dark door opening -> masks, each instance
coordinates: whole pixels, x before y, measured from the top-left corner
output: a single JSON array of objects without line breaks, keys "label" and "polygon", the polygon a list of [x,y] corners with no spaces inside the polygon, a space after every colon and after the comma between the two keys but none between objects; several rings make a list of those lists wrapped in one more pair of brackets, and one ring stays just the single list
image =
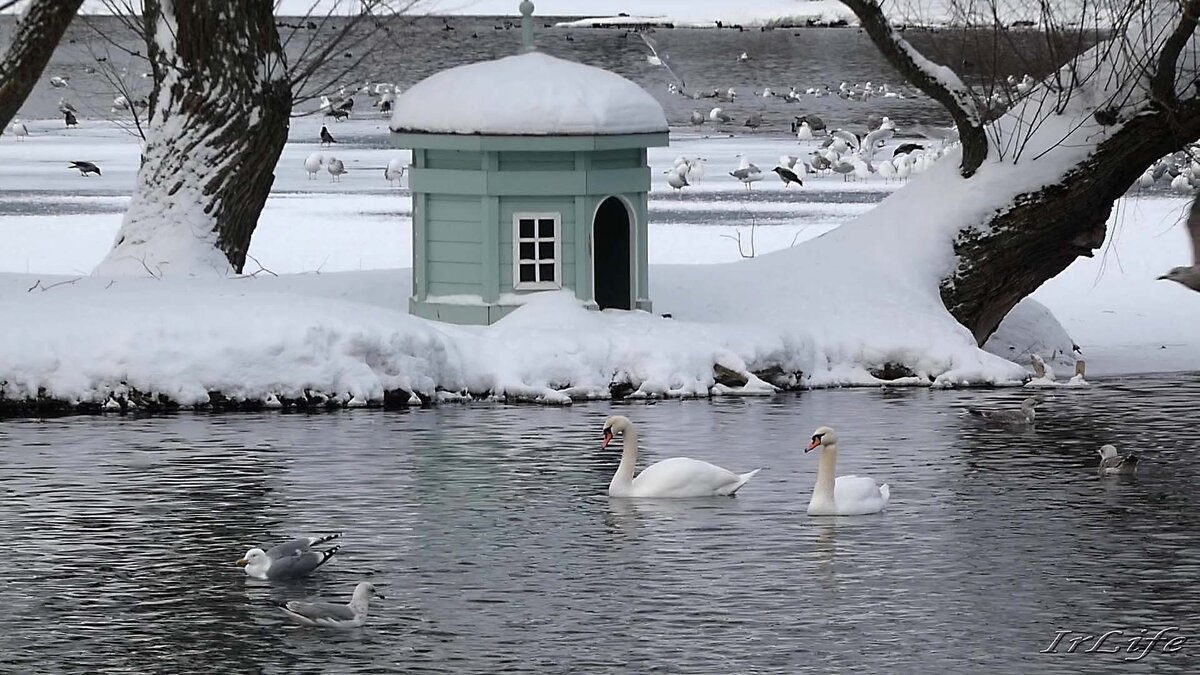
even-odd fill
[{"label": "dark door opening", "polygon": [[632,308],[631,274],[630,217],[625,205],[616,197],[609,197],[598,207],[593,225],[593,270],[594,298],[600,309],[612,308],[628,310]]}]

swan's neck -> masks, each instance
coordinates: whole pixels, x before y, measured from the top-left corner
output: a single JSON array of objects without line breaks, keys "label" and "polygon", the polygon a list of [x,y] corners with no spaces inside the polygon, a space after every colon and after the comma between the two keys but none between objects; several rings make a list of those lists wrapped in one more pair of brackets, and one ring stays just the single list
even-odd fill
[{"label": "swan's neck", "polygon": [[621,461],[615,474],[610,484],[610,490],[618,489],[631,485],[634,477],[638,448],[638,437],[635,429],[629,428],[623,433],[623,449]]},{"label": "swan's neck", "polygon": [[823,447],[818,470],[816,485],[813,493],[812,502],[826,502],[831,505],[834,503],[834,491],[836,476],[837,447],[834,443]]}]

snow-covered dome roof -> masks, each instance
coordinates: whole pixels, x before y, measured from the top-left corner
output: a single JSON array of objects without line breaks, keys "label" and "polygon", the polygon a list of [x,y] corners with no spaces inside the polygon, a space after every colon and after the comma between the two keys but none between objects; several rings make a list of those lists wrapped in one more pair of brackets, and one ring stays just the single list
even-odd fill
[{"label": "snow-covered dome roof", "polygon": [[612,72],[534,52],[456,67],[430,76],[399,95],[394,103],[390,129],[396,132],[502,135],[604,135],[667,132],[668,126],[662,106],[640,86]]}]

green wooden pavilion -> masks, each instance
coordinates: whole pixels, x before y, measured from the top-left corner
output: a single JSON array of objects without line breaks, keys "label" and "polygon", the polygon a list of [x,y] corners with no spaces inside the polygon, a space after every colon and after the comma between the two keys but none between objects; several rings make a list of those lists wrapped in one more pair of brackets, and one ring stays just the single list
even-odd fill
[{"label": "green wooden pavilion", "polygon": [[524,53],[454,68],[430,76],[397,97],[390,126],[394,145],[412,149],[410,184],[413,201],[413,256],[411,314],[459,324],[492,324],[519,306],[532,292],[567,289],[590,307],[651,310],[647,269],[647,197],[650,187],[647,147],[668,145],[668,125],[660,104],[638,85],[609,71],[549,56],[533,49],[532,2],[521,2]]}]

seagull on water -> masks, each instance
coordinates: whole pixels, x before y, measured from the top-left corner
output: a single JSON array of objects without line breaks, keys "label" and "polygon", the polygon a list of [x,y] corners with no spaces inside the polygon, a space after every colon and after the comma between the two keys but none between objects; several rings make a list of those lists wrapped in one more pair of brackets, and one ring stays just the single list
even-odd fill
[{"label": "seagull on water", "polygon": [[255,579],[272,580],[294,579],[306,576],[324,564],[340,549],[338,545],[326,550],[315,550],[310,547],[341,537],[341,533],[316,537],[301,537],[266,550],[259,548],[251,548],[236,564],[243,567],[247,575]]},{"label": "seagull on water", "polygon": [[336,143],[336,141],[329,131],[325,125],[323,125],[320,132],[320,137],[321,145],[325,146],[330,145]]},{"label": "seagull on water", "polygon": [[1171,269],[1165,274],[1157,278],[1175,281],[1192,290],[1200,292],[1200,198],[1193,201],[1186,222],[1186,226],[1192,243],[1193,264],[1189,266],[1178,266]]},{"label": "seagull on water", "polygon": [[384,171],[385,178],[393,185],[399,184],[404,174],[406,166],[404,160],[397,156],[389,161]]},{"label": "seagull on water", "polygon": [[1101,475],[1127,475],[1135,473],[1139,459],[1135,454],[1131,452],[1124,455],[1119,454],[1115,446],[1107,444],[1096,450],[1101,457],[1098,470]]},{"label": "seagull on water", "polygon": [[369,601],[373,596],[385,600],[385,596],[377,591],[373,584],[366,582],[361,582],[356,586],[349,604],[342,604],[319,601],[289,601],[280,608],[288,617],[303,625],[317,627],[344,629],[363,627],[367,619]]},{"label": "seagull on water", "polygon": [[744,126],[754,129],[757,128],[763,124],[763,119],[761,114],[757,112],[753,112],[748,117],[744,124]]},{"label": "seagull on water", "polygon": [[56,88],[61,88],[69,86],[69,76],[52,76],[49,81],[52,86]]},{"label": "seagull on water", "polygon": [[102,175],[99,167],[92,162],[82,161],[72,161],[70,168],[79,170],[82,176],[87,177],[90,173],[94,173],[98,176]]},{"label": "seagull on water", "polygon": [[340,182],[341,175],[347,172],[342,161],[336,158],[330,157],[326,167],[331,176],[331,182]]},{"label": "seagull on water", "polygon": [[697,110],[693,110],[689,119],[690,124],[696,126],[702,125],[706,119],[703,114]]},{"label": "seagull on water", "polygon": [[309,181],[316,178],[317,174],[324,164],[324,156],[319,151],[311,154],[305,159],[304,166],[308,174]]},{"label": "seagull on water", "polygon": [[1019,410],[995,410],[972,407],[966,408],[969,414],[981,417],[987,421],[1003,424],[1033,424],[1035,420],[1035,407],[1037,403],[1036,399],[1032,397],[1024,399]]}]

